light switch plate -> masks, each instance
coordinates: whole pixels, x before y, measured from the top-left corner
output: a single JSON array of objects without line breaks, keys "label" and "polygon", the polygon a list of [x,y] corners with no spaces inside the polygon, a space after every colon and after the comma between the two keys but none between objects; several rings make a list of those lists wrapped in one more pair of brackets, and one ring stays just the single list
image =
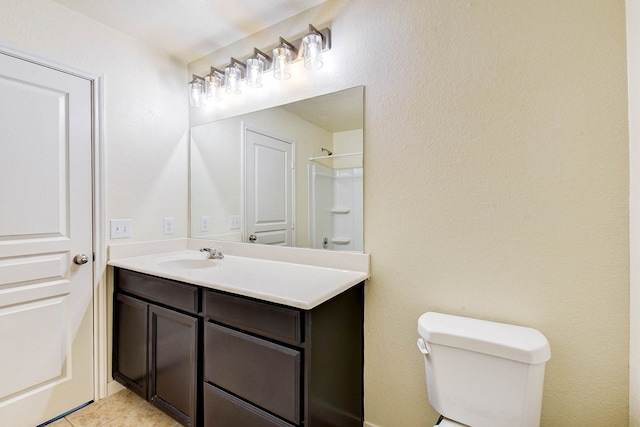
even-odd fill
[{"label": "light switch plate", "polygon": [[230,216],[228,222],[229,222],[228,227],[230,229],[240,229],[240,216],[238,215],[233,215],[235,216]]},{"label": "light switch plate", "polygon": [[132,237],[132,219],[111,219],[111,231],[110,235],[112,239]]}]

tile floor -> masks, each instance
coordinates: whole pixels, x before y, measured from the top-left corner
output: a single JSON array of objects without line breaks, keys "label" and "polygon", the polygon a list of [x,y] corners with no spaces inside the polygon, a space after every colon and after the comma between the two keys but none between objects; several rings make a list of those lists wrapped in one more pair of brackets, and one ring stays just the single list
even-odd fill
[{"label": "tile floor", "polygon": [[46,427],[180,427],[179,423],[130,391],[126,389],[120,391],[105,399],[93,403],[60,419],[53,423],[47,425]]}]

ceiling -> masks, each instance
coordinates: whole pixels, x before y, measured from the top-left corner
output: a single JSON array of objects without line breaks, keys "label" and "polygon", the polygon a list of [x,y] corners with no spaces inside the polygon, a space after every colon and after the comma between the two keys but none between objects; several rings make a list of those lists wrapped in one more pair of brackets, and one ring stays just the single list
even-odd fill
[{"label": "ceiling", "polygon": [[326,0],[235,0],[231,1],[213,0],[53,0],[60,4],[120,31],[147,42],[186,62],[192,61],[324,2]]}]

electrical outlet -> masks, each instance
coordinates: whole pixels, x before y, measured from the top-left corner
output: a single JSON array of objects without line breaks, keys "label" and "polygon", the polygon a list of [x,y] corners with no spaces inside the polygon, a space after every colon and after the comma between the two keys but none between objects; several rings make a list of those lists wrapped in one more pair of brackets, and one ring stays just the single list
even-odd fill
[{"label": "electrical outlet", "polygon": [[112,239],[132,237],[132,219],[111,219],[111,231],[110,235]]},{"label": "electrical outlet", "polygon": [[208,216],[201,216],[200,223],[200,231],[205,232],[205,231],[209,231],[209,227],[210,217]]},{"label": "electrical outlet", "polygon": [[240,216],[238,215],[233,215],[235,216],[230,216],[228,220],[229,229],[240,229]]},{"label": "electrical outlet", "polygon": [[164,229],[164,234],[166,235],[170,234],[174,234],[175,232],[174,218],[165,218],[163,219]]}]

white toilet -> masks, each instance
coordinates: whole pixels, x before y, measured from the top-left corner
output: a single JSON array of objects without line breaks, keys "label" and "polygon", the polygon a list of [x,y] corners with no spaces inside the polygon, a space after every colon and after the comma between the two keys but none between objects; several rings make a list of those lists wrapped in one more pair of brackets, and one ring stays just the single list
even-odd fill
[{"label": "white toilet", "polygon": [[418,346],[424,355],[429,403],[443,417],[437,427],[461,426],[482,427],[539,427],[541,411],[545,364],[550,358],[550,346],[544,335],[536,329],[432,312],[427,312],[420,316],[418,323]]}]

